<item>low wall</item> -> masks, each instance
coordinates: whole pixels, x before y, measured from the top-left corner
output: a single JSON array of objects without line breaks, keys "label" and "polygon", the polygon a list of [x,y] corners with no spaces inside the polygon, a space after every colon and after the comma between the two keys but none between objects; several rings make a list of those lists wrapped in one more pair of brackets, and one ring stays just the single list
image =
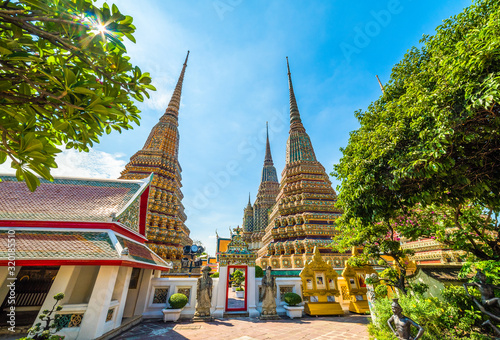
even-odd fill
[{"label": "low wall", "polygon": [[[189,296],[188,303],[182,311],[181,318],[192,318],[195,312],[197,288],[197,278],[172,278],[168,277],[164,278],[152,278],[148,293],[147,306],[143,314],[143,318],[163,318],[162,310],[168,304],[158,301],[167,301],[172,294],[180,292],[185,294],[189,289]],[[285,314],[283,295],[288,292],[293,292],[301,295],[301,279],[296,277],[284,278],[276,277],[277,293],[276,302],[278,314],[283,315]],[[257,302],[257,309],[260,313],[262,309],[262,278],[255,278],[255,294]],[[216,306],[219,278],[213,278],[213,282],[212,305],[211,312],[214,312]]]},{"label": "low wall", "polygon": [[[197,291],[197,278],[173,278],[168,277],[164,278],[152,278],[148,292],[146,308],[143,314],[143,318],[164,318],[161,310],[168,306],[166,302],[170,296],[176,293],[182,293],[188,296],[188,302],[181,312],[181,318],[192,318],[195,312]],[[217,291],[217,287],[219,280],[218,278],[213,278],[212,309],[213,311],[215,308],[215,304]]]}]

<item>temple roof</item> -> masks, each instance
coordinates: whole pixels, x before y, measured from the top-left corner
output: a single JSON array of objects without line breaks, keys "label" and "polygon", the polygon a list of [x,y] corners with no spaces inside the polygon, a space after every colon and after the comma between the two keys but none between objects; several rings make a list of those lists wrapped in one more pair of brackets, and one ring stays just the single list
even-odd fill
[{"label": "temple roof", "polygon": [[71,178],[54,178],[53,182],[40,179],[41,184],[35,192],[30,192],[24,182],[19,182],[14,175],[0,175],[0,197],[0,220],[27,220],[50,221],[97,222],[110,222],[112,213],[117,216],[129,206],[145,189],[149,185],[150,177],[143,180],[118,180]]},{"label": "temple roof", "polygon": [[[122,237],[111,231],[61,231],[52,229],[22,230],[15,231],[16,249],[16,261],[54,261],[64,263],[70,261],[82,261],[86,264],[90,264],[94,261],[101,263],[108,261],[122,261],[135,264],[135,266],[152,266],[164,269],[172,268],[171,263],[166,262],[144,245]],[[0,228],[0,258],[8,258],[8,228]],[[122,255],[121,251],[127,247],[128,255]]]}]

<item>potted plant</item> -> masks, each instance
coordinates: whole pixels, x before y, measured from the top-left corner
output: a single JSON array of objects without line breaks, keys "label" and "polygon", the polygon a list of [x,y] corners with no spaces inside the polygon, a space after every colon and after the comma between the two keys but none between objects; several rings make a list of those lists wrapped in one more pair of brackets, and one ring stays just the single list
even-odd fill
[{"label": "potted plant", "polygon": [[181,311],[188,302],[188,298],[183,294],[177,293],[170,296],[168,300],[169,307],[162,310],[164,316],[163,318],[164,322],[170,321],[175,322],[180,318]]},{"label": "potted plant", "polygon": [[236,297],[239,298],[244,298],[244,289],[242,287],[238,287],[237,289],[236,287]]},{"label": "potted plant", "polygon": [[302,300],[301,296],[295,293],[291,292],[284,294],[284,299],[286,304],[284,307],[286,311],[286,315],[290,317],[291,319],[295,318],[299,318],[303,316],[302,315],[304,308],[303,306],[298,306],[302,301]]}]

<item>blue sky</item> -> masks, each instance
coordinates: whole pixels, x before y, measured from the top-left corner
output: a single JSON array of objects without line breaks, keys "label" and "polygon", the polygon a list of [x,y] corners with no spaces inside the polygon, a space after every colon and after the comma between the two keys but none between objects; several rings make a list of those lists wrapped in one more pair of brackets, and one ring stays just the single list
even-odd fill
[{"label": "blue sky", "polygon": [[[423,34],[431,34],[442,21],[471,4],[471,0],[423,0],[343,1],[227,0],[203,1],[161,0],[151,1],[121,0],[116,2],[121,12],[134,17],[136,44],[128,43],[127,47],[133,63],[151,74],[157,90],[149,101],[139,104],[142,114],[141,126],[129,131],[104,137],[89,155],[78,155],[74,152],[66,152],[58,160],[60,168],[56,174],[115,178],[133,153],[142,147],[151,129],[165,110],[181,69],[187,50],[191,51],[184,83],[179,121],[180,141],[180,163],[182,167],[184,202],[192,238],[203,241],[212,255],[215,251],[215,229],[222,236],[229,236],[228,226],[240,225],[250,191],[253,203],[258,188],[265,150],[265,124],[269,120],[272,155],[279,177],[284,167],[286,143],[288,135],[288,90],[285,56],[289,57],[295,92],[304,126],[310,136],[318,159],[329,173],[341,155],[339,148],[347,144],[349,132],[359,127],[353,111],[365,108],[381,94],[375,75],[384,82],[388,80],[392,68],[410,47],[416,45]],[[339,184],[332,178],[334,189]]]}]

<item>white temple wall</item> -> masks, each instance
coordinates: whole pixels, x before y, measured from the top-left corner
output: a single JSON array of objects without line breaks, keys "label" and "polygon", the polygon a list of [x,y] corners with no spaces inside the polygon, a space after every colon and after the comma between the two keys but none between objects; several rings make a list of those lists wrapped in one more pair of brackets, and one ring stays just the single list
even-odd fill
[{"label": "white temple wall", "polygon": [[[143,318],[162,318],[163,316],[161,310],[167,307],[167,302],[170,296],[176,293],[182,293],[188,297],[188,302],[181,313],[181,318],[189,318],[194,316],[196,303],[197,283],[197,278],[174,278],[168,277],[166,278],[153,278],[150,284],[147,297],[146,308],[143,314]],[[214,291],[216,286],[214,281]],[[211,301],[215,301],[213,297]]]},{"label": "white temple wall", "polygon": [[[277,294],[276,301],[277,309],[277,313],[281,315],[285,315],[286,313],[285,308],[284,310],[285,301],[281,299],[281,293],[290,292],[296,293],[301,296],[303,300],[301,286],[302,283],[300,277],[276,277]],[[257,304],[257,309],[260,313],[262,310],[262,303],[260,293],[260,288],[262,285],[262,278],[256,278],[255,289],[255,293]],[[304,305],[304,301],[300,305]]]},{"label": "white temple wall", "polygon": [[[148,293],[147,307],[143,315],[146,318],[163,318],[161,310],[167,306],[166,302],[157,302],[164,299],[167,301],[171,295],[178,292],[183,289],[190,289],[189,302],[184,308],[181,314],[181,318],[193,318],[195,311],[197,287],[197,282],[198,278],[156,278],[152,279]],[[284,308],[285,302],[281,300],[281,293],[289,292],[293,292],[302,296],[301,289],[301,279],[294,277],[276,278],[277,290],[277,294],[276,301],[278,314],[284,315],[286,312]],[[218,318],[222,318],[225,309],[226,289],[226,280],[218,278],[213,278],[212,308],[211,309],[212,316]],[[262,303],[259,299],[259,288],[262,284],[262,278],[255,278],[255,287],[253,292],[249,292],[247,299],[247,306],[252,317],[259,316],[251,311],[256,309],[260,315],[262,308]],[[250,303],[254,298],[255,304]],[[227,270],[227,266],[222,268]]]}]

